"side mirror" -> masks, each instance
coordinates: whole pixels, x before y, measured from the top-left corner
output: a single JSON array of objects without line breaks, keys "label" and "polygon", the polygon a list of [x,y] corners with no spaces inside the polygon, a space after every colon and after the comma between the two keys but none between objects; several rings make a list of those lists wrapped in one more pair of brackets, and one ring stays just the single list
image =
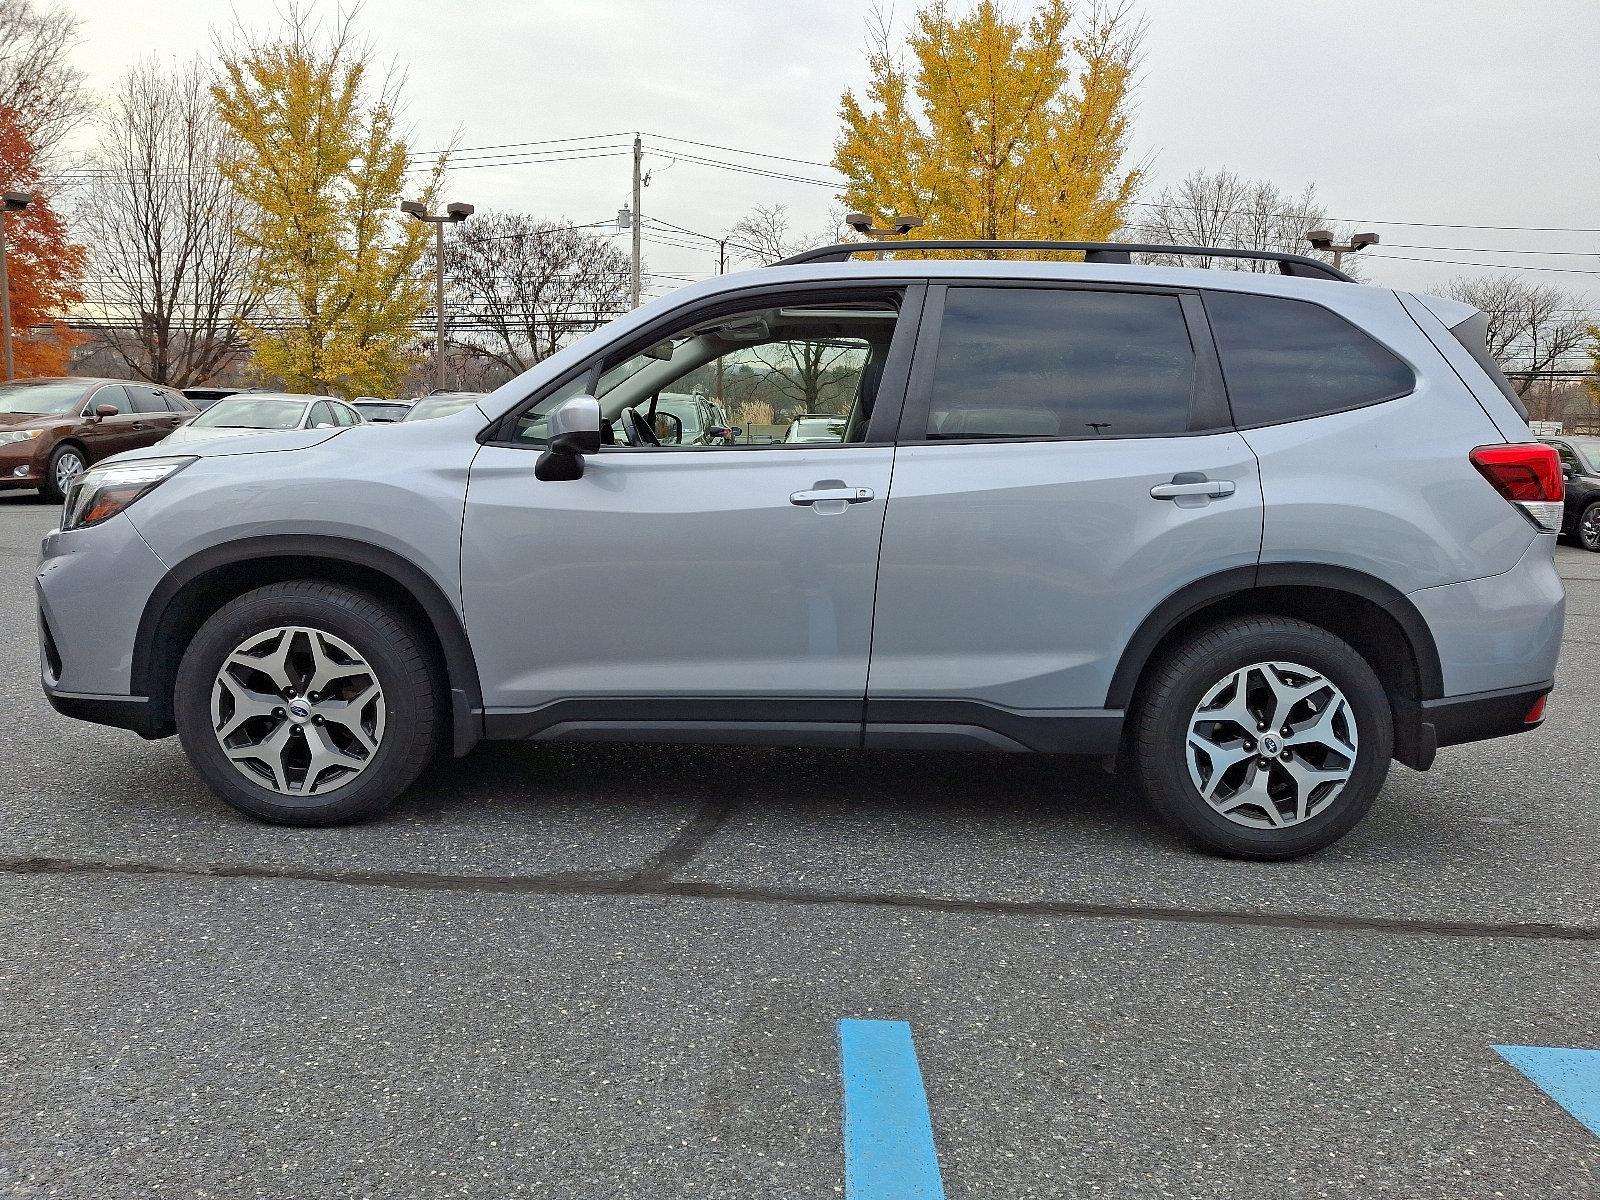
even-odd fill
[{"label": "side mirror", "polygon": [[657,412],[654,417],[656,434],[662,444],[681,444],[683,440],[683,424],[681,419],[674,414],[665,412]]},{"label": "side mirror", "polygon": [[97,420],[118,415],[120,410],[115,406],[108,404],[102,404],[96,406],[94,414]]},{"label": "side mirror", "polygon": [[593,396],[583,395],[570,398],[552,411],[548,417],[546,449],[535,463],[535,477],[544,481],[566,481],[581,478],[584,469],[583,456],[598,452],[602,444],[599,401]]},{"label": "side mirror", "polygon": [[1564,477],[1570,479],[1575,475],[1575,471],[1573,467],[1570,463],[1562,462],[1562,472]]}]

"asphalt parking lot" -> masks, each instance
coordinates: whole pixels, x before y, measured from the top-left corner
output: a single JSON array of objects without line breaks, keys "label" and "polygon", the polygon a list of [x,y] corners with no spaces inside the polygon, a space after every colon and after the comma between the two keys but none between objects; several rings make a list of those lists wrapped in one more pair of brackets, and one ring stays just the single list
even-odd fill
[{"label": "asphalt parking lot", "polygon": [[1600,753],[1592,678],[1600,666],[1600,556],[1559,550],[1569,598],[1567,642],[1546,726],[1527,736],[1448,751],[1427,776],[1396,766],[1372,816],[1348,841],[1306,862],[1266,866],[1203,858],[1179,843],[1094,764],[1005,758],[654,747],[492,747],[435,768],[392,816],[370,826],[318,831],[277,830],[233,815],[192,777],[179,746],[58,718],[38,692],[31,577],[53,506],[0,497],[0,765],[0,1195],[78,1197],[825,1197],[843,1194],[839,1019],[909,1020],[919,1056],[946,1195],[953,1197],[1591,1197],[1600,1195],[1600,1140],[1493,1053],[1492,1044],[1600,1047]]}]

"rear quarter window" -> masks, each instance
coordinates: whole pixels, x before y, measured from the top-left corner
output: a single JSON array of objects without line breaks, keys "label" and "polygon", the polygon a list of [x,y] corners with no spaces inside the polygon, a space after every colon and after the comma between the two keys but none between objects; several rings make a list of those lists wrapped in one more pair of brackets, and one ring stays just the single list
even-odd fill
[{"label": "rear quarter window", "polygon": [[1208,292],[1204,298],[1236,425],[1251,426],[1288,422],[1391,400],[1414,390],[1416,377],[1404,361],[1367,334],[1328,309],[1311,302],[1246,293]]},{"label": "rear quarter window", "polygon": [[1489,318],[1485,313],[1479,312],[1450,328],[1452,334],[1511,404],[1523,421],[1529,420],[1529,414],[1522,400],[1511,386],[1497,362],[1489,352],[1488,347]]}]

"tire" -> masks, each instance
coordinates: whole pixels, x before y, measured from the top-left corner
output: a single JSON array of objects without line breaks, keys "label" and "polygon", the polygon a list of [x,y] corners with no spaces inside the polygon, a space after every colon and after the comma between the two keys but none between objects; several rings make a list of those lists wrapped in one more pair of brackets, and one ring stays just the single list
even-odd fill
[{"label": "tire", "polygon": [[[1170,825],[1204,849],[1230,858],[1284,861],[1319,850],[1339,840],[1359,823],[1371,807],[1387,775],[1394,742],[1389,698],[1368,663],[1351,646],[1322,628],[1274,615],[1236,618],[1200,630],[1154,664],[1136,702],[1130,738],[1133,763],[1146,797]],[[1276,715],[1286,700],[1303,692],[1306,698],[1287,708],[1282,730],[1263,729],[1260,715]],[[1256,718],[1255,728],[1227,719],[1229,712]],[[1244,708],[1234,708],[1243,688]],[[1209,801],[1201,788],[1215,789]]]},{"label": "tire", "polygon": [[[267,822],[298,826],[323,826],[362,820],[389,809],[426,767],[442,735],[445,703],[440,673],[423,639],[407,619],[373,596],[342,585],[303,579],[260,587],[224,605],[203,624],[183,655],[175,684],[174,707],[178,735],[196,770],[219,797],[242,812]],[[310,688],[319,676],[327,681],[321,696]]]},{"label": "tire", "polygon": [[1574,540],[1584,549],[1591,552],[1600,552],[1600,499],[1588,503],[1580,513],[1574,528]]},{"label": "tire", "polygon": [[[65,498],[66,486],[70,484],[70,478],[63,479],[64,475],[76,476],[88,468],[87,458],[80,447],[70,443],[58,446],[52,453],[48,461],[45,477],[40,489],[42,497],[54,503],[62,503]],[[71,466],[72,462],[77,464],[75,470]]]}]

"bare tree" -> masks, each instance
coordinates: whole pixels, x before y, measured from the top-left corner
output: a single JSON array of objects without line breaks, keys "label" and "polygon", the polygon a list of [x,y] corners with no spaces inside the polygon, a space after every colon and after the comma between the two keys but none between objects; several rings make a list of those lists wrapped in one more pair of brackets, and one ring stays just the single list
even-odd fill
[{"label": "bare tree", "polygon": [[1539,382],[1550,378],[1549,373],[1573,361],[1584,348],[1589,337],[1582,299],[1546,284],[1532,283],[1505,274],[1453,278],[1440,293],[1479,309],[1488,317],[1487,348],[1520,396],[1528,396]]},{"label": "bare tree", "polygon": [[524,213],[481,214],[461,227],[447,254],[447,284],[452,296],[452,332],[458,354],[498,368],[507,379],[555,352],[575,333],[584,332],[628,309],[630,266],[628,258],[604,238],[566,223],[540,220]]},{"label": "bare tree", "polygon": [[729,249],[737,259],[766,266],[804,250],[851,239],[853,235],[844,224],[842,209],[831,208],[827,224],[812,233],[797,232],[791,226],[787,206],[780,204],[755,207],[735,224],[729,233]]},{"label": "bare tree", "polygon": [[[1178,245],[1204,246],[1305,254],[1311,252],[1304,236],[1312,228],[1330,228],[1341,241],[1349,231],[1335,228],[1319,203],[1314,185],[1308,185],[1297,195],[1286,193],[1267,180],[1247,180],[1224,168],[1213,172],[1197,171],[1180,183],[1163,189],[1154,200],[1140,203],[1141,218],[1126,232],[1133,240]],[[1167,256],[1148,256],[1147,261],[1260,272],[1277,272],[1277,266],[1270,261],[1200,256],[1183,259]],[[1359,265],[1346,256],[1342,269],[1353,276],[1359,272]]]},{"label": "bare tree", "polygon": [[99,313],[109,346],[132,373],[155,382],[181,388],[211,378],[242,348],[242,328],[261,302],[256,256],[238,232],[248,220],[244,204],[216,167],[227,137],[216,116],[206,76],[198,62],[169,72],[152,61],[135,66],[122,78],[101,120],[101,136],[90,181],[80,197],[77,214],[80,232],[91,249],[90,280],[85,289],[89,307]]},{"label": "bare tree", "polygon": [[63,8],[41,7],[32,0],[0,0],[0,106],[14,109],[25,132],[43,160],[49,161],[62,138],[91,114],[94,102],[85,88],[83,73],[71,61],[70,55],[78,40],[79,18]]}]

